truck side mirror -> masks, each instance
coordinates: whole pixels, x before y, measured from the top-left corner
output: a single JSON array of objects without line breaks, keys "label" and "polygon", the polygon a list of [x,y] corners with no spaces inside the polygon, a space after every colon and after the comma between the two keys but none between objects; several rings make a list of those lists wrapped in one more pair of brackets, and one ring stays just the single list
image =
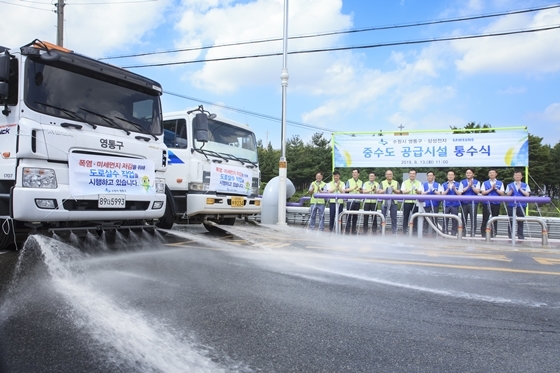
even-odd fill
[{"label": "truck side mirror", "polygon": [[0,103],[4,103],[4,108],[1,113],[6,116],[9,115],[10,111],[8,107],[9,86],[10,70],[10,55],[5,51],[0,54]]},{"label": "truck side mirror", "polygon": [[0,81],[7,81],[9,80],[10,72],[10,57],[8,54],[4,53],[0,55]]},{"label": "truck side mirror", "polygon": [[0,102],[4,99],[8,97],[9,91],[9,86],[7,82],[0,82]]},{"label": "truck side mirror", "polygon": [[208,142],[209,135],[208,134],[209,130],[208,121],[208,116],[204,113],[197,113],[193,120],[193,124],[194,134],[195,140],[199,142]]}]

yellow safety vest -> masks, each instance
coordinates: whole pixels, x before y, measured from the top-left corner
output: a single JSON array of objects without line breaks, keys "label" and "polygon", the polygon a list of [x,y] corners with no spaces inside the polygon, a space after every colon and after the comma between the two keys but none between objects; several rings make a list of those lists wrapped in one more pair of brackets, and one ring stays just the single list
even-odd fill
[{"label": "yellow safety vest", "polygon": [[[356,187],[357,185],[357,189],[347,193],[354,194],[359,194],[359,189],[362,188],[362,184],[363,184],[361,180],[355,180],[352,178],[347,181],[348,187],[348,189],[352,189]],[[360,199],[348,199],[349,202],[352,202],[361,204],[362,200]]]},{"label": "yellow safety vest", "polygon": [[[313,194],[322,192],[326,183],[322,181],[319,183],[316,182],[318,181],[314,181],[311,185]],[[310,201],[311,204],[325,204],[325,199],[321,198],[315,198],[312,194]]]},{"label": "yellow safety vest", "polygon": [[[337,193],[339,194],[343,194],[345,189],[345,185],[344,182],[340,181],[338,183],[338,187],[335,182],[336,181],[332,181],[328,184],[328,188],[329,192]],[[335,200],[335,198],[329,199],[329,203],[342,203],[344,199],[339,199]]]},{"label": "yellow safety vest", "polygon": [[[411,182],[409,178],[402,183],[402,187],[406,190],[407,190],[411,191],[414,187],[415,190],[422,189],[422,183],[418,180],[413,181],[415,182]],[[403,202],[408,203],[413,203],[417,201],[415,200],[406,200]],[[411,192],[410,192],[406,194],[416,194]]]},{"label": "yellow safety vest", "polygon": [[[379,182],[374,182],[368,181],[363,184],[363,193],[366,194],[377,194],[379,187]],[[378,201],[375,199],[367,199],[363,201],[366,203],[374,203]]]},{"label": "yellow safety vest", "polygon": [[[389,186],[394,190],[398,190],[398,183],[396,180],[392,180],[392,181],[390,184],[387,180],[383,180],[380,185],[381,185],[380,188],[381,189],[385,191]],[[396,201],[391,201],[394,203],[399,203]],[[395,193],[394,191],[393,194]]]}]

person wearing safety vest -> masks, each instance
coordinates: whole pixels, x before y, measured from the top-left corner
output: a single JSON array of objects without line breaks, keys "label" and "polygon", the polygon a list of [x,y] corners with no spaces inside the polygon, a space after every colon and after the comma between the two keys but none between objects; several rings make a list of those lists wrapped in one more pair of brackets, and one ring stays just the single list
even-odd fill
[{"label": "person wearing safety vest", "polygon": [[[489,179],[482,183],[480,191],[482,196],[502,196],[505,194],[503,182],[497,179],[497,171],[493,168],[488,171]],[[486,237],[486,227],[490,217],[499,216],[500,206],[500,202],[495,201],[491,202],[482,202],[483,210],[483,218],[481,226],[481,233],[482,237]],[[497,221],[492,223],[491,232],[491,237],[495,237],[497,233]]]},{"label": "person wearing safety vest", "polygon": [[[435,181],[435,173],[431,170],[427,172],[427,182],[423,183],[422,194],[427,195],[434,195],[439,194],[439,188],[440,184]],[[426,200],[424,203],[424,211],[428,213],[439,213],[439,206],[440,202],[437,200]],[[423,227],[423,233],[427,234],[430,227],[428,222],[426,222]],[[430,219],[437,228],[438,225],[438,218],[433,217],[425,219]],[[434,231],[433,234],[437,234]]]},{"label": "person wearing safety vest", "polygon": [[[330,198],[329,201],[329,229],[331,232],[335,231],[335,223],[337,220],[338,216],[343,210],[343,199]],[[333,171],[333,179],[327,186],[327,193],[342,194],[345,192],[345,188],[344,183],[340,181],[340,171]]]},{"label": "person wearing safety vest", "polygon": [[[345,187],[346,193],[357,194],[362,193],[362,188],[363,182],[359,178],[361,172],[357,169],[352,169],[352,178],[347,181]],[[348,215],[345,232],[346,234],[350,233],[350,224],[352,227],[352,234],[357,234],[357,223],[358,215]],[[361,199],[349,199],[347,202],[347,210],[352,211],[359,211],[361,206]]]},{"label": "person wearing safety vest", "polygon": [[[384,200],[382,208],[382,214],[386,217],[389,211],[391,222],[391,227],[393,235],[397,235],[398,228],[397,223],[397,215],[398,205],[396,201],[390,200]],[[378,193],[383,194],[400,194],[401,192],[398,187],[398,182],[395,180],[393,180],[393,173],[390,169],[385,172],[385,177],[386,179],[381,182]]]},{"label": "person wearing safety vest", "polygon": [[[372,170],[369,174],[369,181],[363,183],[362,188],[362,194],[377,194],[379,187],[379,183],[375,181],[376,177],[375,173]],[[365,199],[363,209],[365,211],[377,211],[377,199]],[[369,215],[364,213],[364,217],[363,230],[364,234],[368,234],[369,224]],[[372,215],[372,234],[377,234],[377,215]]]},{"label": "person wearing safety vest", "polygon": [[319,230],[322,231],[324,230],[324,219],[325,203],[325,199],[321,198],[315,198],[314,195],[316,193],[320,193],[325,192],[325,188],[326,184],[323,180],[323,172],[317,172],[316,176],[316,180],[312,182],[308,190],[311,195],[310,204],[310,220],[309,229],[311,230],[315,229],[316,215],[319,214]]},{"label": "person wearing safety vest", "polygon": [[[516,170],[513,175],[514,180],[515,181],[507,185],[505,195],[517,197],[526,197],[530,196],[531,192],[529,185],[521,181],[522,179],[522,171]],[[507,212],[510,219],[508,223],[508,234],[509,238],[512,238],[512,230],[513,218],[512,220],[514,209],[515,211],[516,217],[525,217],[525,209],[528,203],[520,202],[509,202],[507,208]],[[523,240],[524,238],[524,221],[520,220],[517,220],[517,238]]]},{"label": "person wearing safety vest", "polygon": [[[415,169],[409,169],[409,179],[405,180],[401,185],[401,190],[402,194],[422,194],[422,183],[415,178],[417,173]],[[408,230],[409,218],[411,214],[418,212],[417,201],[415,200],[405,200],[403,206],[403,234],[407,234]],[[413,232],[417,232],[417,220],[415,219],[413,223]]]},{"label": "person wearing safety vest", "polygon": [[[452,169],[447,172],[447,176],[448,182],[440,184],[439,192],[443,195],[458,195],[458,191],[460,187],[459,182],[455,182],[455,173]],[[444,211],[445,214],[449,214],[458,215],[460,205],[460,201],[443,201]],[[454,236],[458,234],[458,222],[456,219],[452,219],[450,235]],[[446,235],[449,232],[448,227],[450,218],[444,218],[444,222],[443,231]]]},{"label": "person wearing safety vest", "polygon": [[[472,201],[462,202],[461,207],[463,227],[463,236],[466,235],[467,220],[470,214],[470,236],[474,237],[476,232],[477,222],[477,218],[478,202]],[[474,196],[480,194],[480,184],[478,180],[474,179],[474,172],[470,167],[465,172],[466,178],[460,182],[459,195],[468,196]]]}]

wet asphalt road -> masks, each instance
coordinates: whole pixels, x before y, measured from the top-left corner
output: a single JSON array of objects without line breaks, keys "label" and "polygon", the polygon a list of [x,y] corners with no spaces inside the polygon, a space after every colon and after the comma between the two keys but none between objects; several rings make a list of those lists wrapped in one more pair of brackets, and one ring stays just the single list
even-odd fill
[{"label": "wet asphalt road", "polygon": [[49,238],[39,238],[21,252],[0,254],[0,372],[556,372],[560,371],[560,251],[529,246],[507,247],[487,247],[477,243],[456,244],[445,240],[406,241],[402,238],[335,237],[329,234],[307,233],[297,228],[234,226],[229,235],[211,235],[199,227],[184,227],[176,235],[123,237],[108,244],[80,243],[82,250]]}]

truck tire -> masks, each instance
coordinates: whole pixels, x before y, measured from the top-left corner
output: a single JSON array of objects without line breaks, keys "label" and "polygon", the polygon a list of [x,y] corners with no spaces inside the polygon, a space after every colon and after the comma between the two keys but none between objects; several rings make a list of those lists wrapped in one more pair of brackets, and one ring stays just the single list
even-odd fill
[{"label": "truck tire", "polygon": [[[13,235],[13,223],[5,219],[0,219],[0,250],[4,250],[9,248],[12,243]],[[8,230],[8,233],[4,232]]]},{"label": "truck tire", "polygon": [[160,228],[169,230],[173,227],[175,220],[174,204],[173,197],[169,189],[166,186],[166,206],[164,214],[158,221],[155,225]]},{"label": "truck tire", "polygon": [[225,218],[218,224],[232,226],[235,224],[236,218]]},{"label": "truck tire", "polygon": [[156,226],[162,229],[166,229],[168,230],[172,229],[173,225],[174,225],[175,217],[173,213],[172,208],[169,207],[169,204],[166,204],[166,208],[164,214],[158,221],[156,224]]}]

